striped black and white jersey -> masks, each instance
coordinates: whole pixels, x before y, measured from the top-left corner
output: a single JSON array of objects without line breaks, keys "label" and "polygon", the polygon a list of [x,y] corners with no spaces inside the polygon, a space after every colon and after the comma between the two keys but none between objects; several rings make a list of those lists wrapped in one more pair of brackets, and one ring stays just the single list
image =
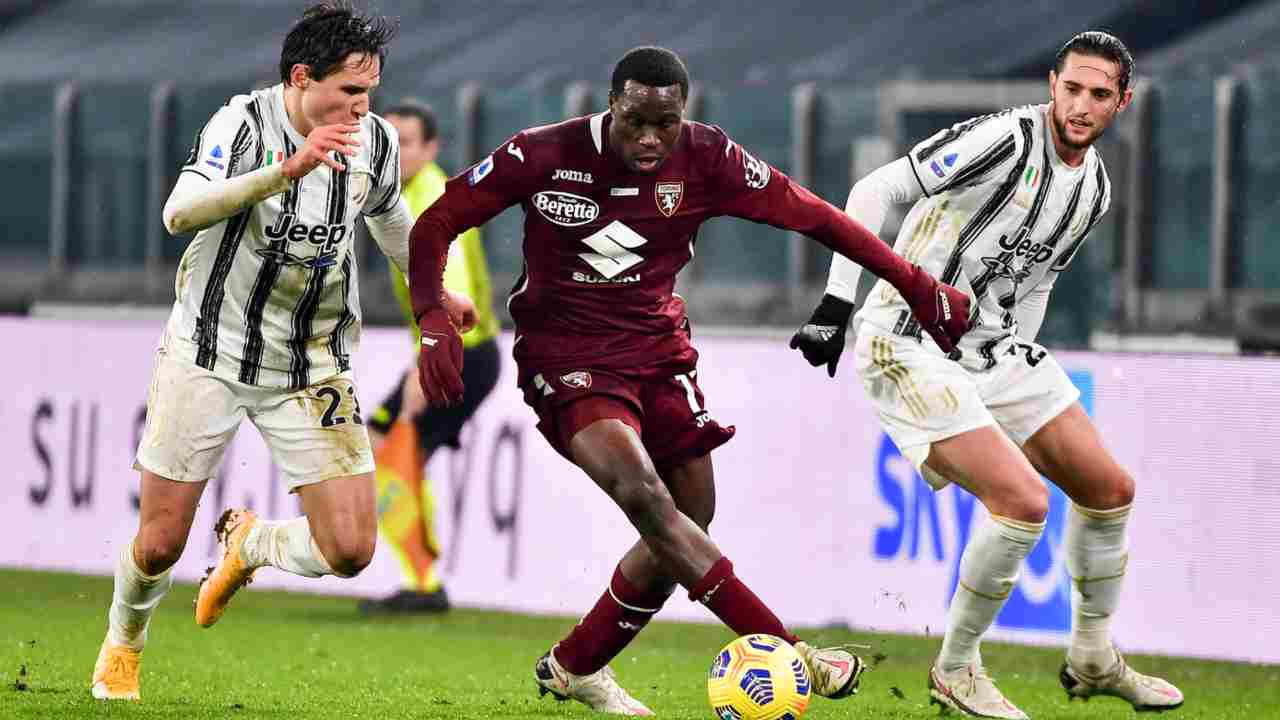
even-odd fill
[{"label": "striped black and white jersey", "polygon": [[[1018,332],[1014,308],[1036,288],[1050,282],[1071,263],[1087,236],[1110,206],[1110,182],[1099,153],[1091,147],[1080,167],[1068,167],[1056,154],[1050,132],[1050,105],[1017,107],[960,123],[921,142],[907,156],[924,195],[912,206],[899,231],[894,250],[942,281],[971,294],[976,324],[960,343],[968,362],[981,366],[1001,339]],[[881,279],[868,296],[857,317],[886,331],[922,338],[921,330],[898,292]]]},{"label": "striped black and white jersey", "polygon": [[[198,233],[183,255],[176,278],[176,300],[168,326],[170,345],[201,367],[250,385],[299,389],[348,370],[360,337],[356,258],[353,246],[356,215],[378,216],[396,207],[399,197],[399,145],[395,127],[371,113],[361,119],[357,155],[338,157],[347,169],[339,172],[323,164],[279,194],[266,199]],[[211,181],[236,176],[283,161],[303,145],[304,139],[289,122],[285,109],[283,84],[234,97],[213,116],[196,138],[182,173],[195,173]]]}]

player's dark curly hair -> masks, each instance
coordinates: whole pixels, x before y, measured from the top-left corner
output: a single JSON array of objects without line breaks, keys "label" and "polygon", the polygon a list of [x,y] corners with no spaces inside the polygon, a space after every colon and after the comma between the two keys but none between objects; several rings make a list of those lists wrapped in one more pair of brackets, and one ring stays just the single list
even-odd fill
[{"label": "player's dark curly hair", "polygon": [[345,59],[353,53],[362,53],[379,58],[381,66],[385,68],[388,44],[397,31],[397,22],[384,17],[365,16],[357,13],[349,3],[339,0],[335,2],[323,2],[307,9],[285,38],[280,59],[280,73],[282,81],[288,85],[292,66],[300,63],[309,66],[312,79],[321,80],[339,68]]},{"label": "player's dark curly hair", "polygon": [[622,96],[627,79],[652,87],[664,87],[678,84],[681,89],[682,99],[687,100],[689,89],[689,74],[683,62],[676,53],[665,48],[650,46],[642,46],[630,50],[618,61],[613,71],[611,85],[611,95]]},{"label": "player's dark curly hair", "polygon": [[1078,34],[1072,38],[1061,48],[1056,57],[1055,72],[1061,73],[1068,55],[1073,52],[1084,55],[1099,57],[1117,63],[1121,69],[1119,81],[1119,90],[1123,94],[1131,82],[1134,71],[1134,60],[1128,48],[1115,36],[1103,31],[1086,31]]}]

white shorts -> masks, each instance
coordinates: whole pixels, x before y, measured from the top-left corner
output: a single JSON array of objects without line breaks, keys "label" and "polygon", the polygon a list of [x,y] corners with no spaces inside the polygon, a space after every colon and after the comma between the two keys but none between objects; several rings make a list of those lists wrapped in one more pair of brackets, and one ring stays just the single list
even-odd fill
[{"label": "white shorts", "polygon": [[373,472],[375,466],[369,438],[362,418],[352,375],[349,371],[301,390],[249,386],[211,372],[162,347],[157,352],[156,364],[148,396],[146,424],[134,466],[175,481],[198,482],[216,477],[226,450],[243,419],[249,419],[258,429],[290,490],[329,479]]},{"label": "white shorts", "polygon": [[1053,357],[1040,345],[1013,337],[1003,340],[991,353],[997,364],[989,370],[973,370],[940,355],[911,338],[902,337],[864,322],[859,329],[854,358],[866,392],[888,435],[934,489],[945,487],[950,481],[923,467],[933,442],[997,423],[1015,443],[1021,446],[1041,428],[1076,402],[1080,393]]}]

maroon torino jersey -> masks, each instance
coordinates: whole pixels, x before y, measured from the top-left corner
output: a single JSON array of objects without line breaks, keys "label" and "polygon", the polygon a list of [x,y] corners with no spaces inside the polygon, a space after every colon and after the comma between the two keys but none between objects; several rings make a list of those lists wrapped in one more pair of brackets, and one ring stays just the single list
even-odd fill
[{"label": "maroon torino jersey", "polygon": [[[851,247],[869,233],[844,214],[736,144],[720,128],[686,120],[673,151],[655,174],[629,172],[608,142],[609,112],[522,131],[473,167],[449,181],[445,194],[420,218],[414,232],[414,254],[427,253],[424,229],[434,243],[485,222],[514,203],[524,208],[524,271],[510,295],[508,309],[516,324],[515,356],[523,385],[533,373],[576,369],[631,370],[667,365],[692,365],[698,356],[690,343],[683,300],[673,291],[677,273],[692,257],[697,228],[708,218],[730,215],[805,233],[836,247]],[[415,259],[411,279],[430,269],[430,263]],[[420,313],[424,306],[420,282],[415,284],[415,310]]]}]

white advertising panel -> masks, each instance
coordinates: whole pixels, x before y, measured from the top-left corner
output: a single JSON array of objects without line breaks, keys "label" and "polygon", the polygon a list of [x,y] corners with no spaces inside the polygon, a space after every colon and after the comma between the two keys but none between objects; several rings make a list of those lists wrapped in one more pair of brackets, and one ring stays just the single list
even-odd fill
[{"label": "white advertising panel", "polygon": [[[744,579],[789,625],[845,624],[888,631],[940,634],[967,536],[985,511],[954,486],[933,494],[880,430],[847,361],[834,381],[775,340],[700,337],[699,379],[710,411],[739,434],[715,456],[719,503],[712,533]],[[1137,478],[1138,495],[1131,527],[1131,559],[1115,638],[1126,650],[1280,662],[1280,590],[1280,454],[1280,361],[1224,358],[1061,353],[1058,360],[1068,369],[1110,449]],[[0,363],[7,387],[0,402],[7,480],[0,484],[0,565],[109,574],[115,553],[137,527],[137,473],[130,468],[145,414],[145,397],[161,327],[151,324],[48,321],[0,318],[0,337],[11,350]],[[545,443],[516,387],[505,336],[503,378],[466,433],[461,451],[439,451],[428,469],[437,500],[442,572],[455,604],[580,616],[594,602],[635,533],[601,491]],[[299,505],[286,492],[255,429],[246,422],[204,497],[188,547],[175,572],[180,579],[197,580],[215,552],[212,524],[225,506],[248,506],[273,519],[295,516]],[[1054,489],[1045,537],[1027,561],[1022,580],[997,622],[997,637],[1034,642],[1063,643],[1070,624],[1069,588],[1062,545],[1066,499]],[[375,407],[413,358],[403,329],[367,330],[354,365],[364,407]],[[270,568],[259,572],[254,586],[381,596],[397,587],[399,572],[392,554],[381,546],[372,566],[356,579],[306,580]],[[677,593],[662,617],[713,620],[708,611]]]}]

